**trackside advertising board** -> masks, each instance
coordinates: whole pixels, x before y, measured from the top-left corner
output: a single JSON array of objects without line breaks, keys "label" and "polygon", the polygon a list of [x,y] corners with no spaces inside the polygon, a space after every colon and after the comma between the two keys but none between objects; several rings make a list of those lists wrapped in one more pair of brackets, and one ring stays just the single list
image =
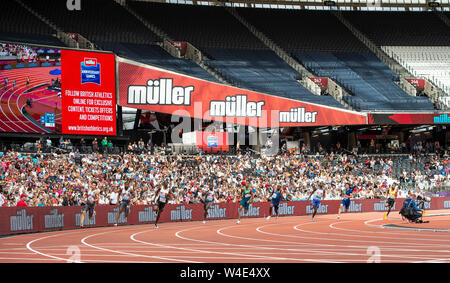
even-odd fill
[{"label": "trackside advertising board", "polygon": [[[72,229],[79,228],[82,206],[74,206],[70,207],[0,207],[0,235]],[[167,204],[160,218],[160,223],[169,222],[202,221],[204,213],[202,204]],[[84,222],[84,227],[94,227],[113,226],[118,212],[118,205],[95,205],[96,213],[91,220],[86,216]],[[142,206],[132,206],[127,218],[122,213],[119,217],[119,224],[150,224],[156,222],[156,213],[151,206],[140,205]],[[229,202],[227,203],[213,203],[208,211],[207,220],[234,219],[238,217],[239,202]],[[351,200],[349,213],[368,212],[386,212],[385,199],[357,200]],[[280,203],[279,210],[279,216],[294,216],[311,215],[310,201],[290,201]],[[247,213],[242,212],[242,218],[267,217],[270,206],[270,202],[255,202],[250,204]],[[450,208],[450,197],[436,197],[424,205],[426,210],[445,209]],[[318,214],[337,214],[341,200],[327,200],[322,202],[318,210]],[[402,206],[404,199],[397,199],[393,211],[398,211]]]},{"label": "trackside advertising board", "polygon": [[138,63],[118,57],[119,91],[119,105],[129,107],[181,116],[226,122],[257,127],[315,126],[324,125],[338,125],[367,124],[367,114],[360,113],[298,101],[228,86],[190,77],[154,67]]}]

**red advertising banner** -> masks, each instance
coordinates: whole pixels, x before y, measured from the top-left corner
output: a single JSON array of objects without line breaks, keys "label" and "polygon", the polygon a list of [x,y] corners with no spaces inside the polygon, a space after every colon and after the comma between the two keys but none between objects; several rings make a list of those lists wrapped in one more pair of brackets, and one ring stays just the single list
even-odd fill
[{"label": "red advertising banner", "polygon": [[422,89],[425,87],[425,80],[423,79],[406,79],[409,83],[417,88]]},{"label": "red advertising banner", "polygon": [[[0,207],[0,235],[6,235],[22,233],[40,232],[62,230],[80,228],[81,205],[76,207],[32,207],[28,208],[16,207]],[[203,204],[184,204],[172,205],[168,204],[161,215],[159,223],[170,222],[199,221],[203,220]],[[118,206],[108,205],[97,205],[95,209],[96,213],[90,221],[86,215],[84,222],[84,227],[101,227],[114,225],[118,211]],[[151,206],[132,206],[127,218],[122,213],[119,217],[119,224],[148,224],[156,222],[156,213]],[[239,203],[213,203],[208,211],[207,219],[211,220],[230,219],[237,219]],[[279,210],[279,216],[294,216],[311,215],[310,201],[290,201],[280,203]],[[386,199],[356,200],[351,200],[348,212],[383,212],[387,210],[385,206]],[[270,206],[269,202],[250,203],[247,213],[242,212],[242,218],[268,217]],[[430,203],[425,203],[425,210],[445,209],[450,208],[450,197],[433,197]],[[337,214],[341,200],[322,201],[317,214]],[[401,207],[404,199],[397,199],[392,211],[398,211]]]},{"label": "red advertising banner", "polygon": [[309,78],[315,83],[320,86],[324,88],[327,88],[328,84],[328,78],[313,77]]},{"label": "red advertising banner", "polygon": [[108,135],[116,135],[116,119],[115,76],[115,55],[106,53],[98,53],[68,50],[61,50],[61,74],[64,80],[61,86],[62,106],[62,133],[67,134]]},{"label": "red advertising banner", "polygon": [[197,147],[201,149],[206,152],[218,152],[229,151],[228,136],[228,132],[207,132],[197,131],[196,134]]},{"label": "red advertising banner", "polygon": [[315,126],[324,125],[336,125],[367,124],[366,114],[289,99],[237,88],[190,77],[154,67],[119,58],[119,105],[129,107],[181,116],[232,123],[257,127]]},{"label": "red advertising banner", "polygon": [[368,114],[368,124],[383,125],[405,124],[416,125],[422,125],[445,124],[450,123],[450,114],[426,113],[398,113],[396,114],[392,113],[387,114]]}]

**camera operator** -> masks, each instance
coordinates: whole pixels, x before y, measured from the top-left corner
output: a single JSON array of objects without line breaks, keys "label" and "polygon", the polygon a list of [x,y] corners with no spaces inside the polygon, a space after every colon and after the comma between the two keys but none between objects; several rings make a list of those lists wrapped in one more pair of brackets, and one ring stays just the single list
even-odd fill
[{"label": "camera operator", "polygon": [[411,222],[418,223],[424,223],[422,219],[421,219],[423,215],[423,210],[418,207],[416,201],[414,200],[415,194],[411,191],[409,191],[408,196],[403,203],[403,206],[399,213]]},{"label": "camera operator", "polygon": [[426,216],[425,207],[425,203],[428,202],[428,203],[431,202],[431,198],[424,195],[423,193],[419,192],[417,193],[416,194],[417,205],[422,211],[423,209],[423,216]]}]

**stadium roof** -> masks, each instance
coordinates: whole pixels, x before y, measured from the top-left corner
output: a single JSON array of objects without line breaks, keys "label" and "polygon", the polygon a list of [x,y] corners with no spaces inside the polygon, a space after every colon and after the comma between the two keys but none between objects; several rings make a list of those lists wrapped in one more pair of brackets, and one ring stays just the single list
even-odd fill
[{"label": "stadium roof", "polygon": [[245,7],[262,8],[285,9],[301,9],[324,10],[350,10],[373,11],[450,11],[450,0],[208,0],[204,1],[198,0],[130,0],[133,1],[140,1],[181,4],[202,5],[223,5],[231,7]]}]

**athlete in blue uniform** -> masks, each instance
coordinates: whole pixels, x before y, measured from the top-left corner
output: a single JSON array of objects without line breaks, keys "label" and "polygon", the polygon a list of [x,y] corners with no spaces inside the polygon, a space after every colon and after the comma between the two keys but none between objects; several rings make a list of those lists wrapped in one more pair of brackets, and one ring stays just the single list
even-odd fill
[{"label": "athlete in blue uniform", "polygon": [[314,211],[311,220],[312,223],[317,212],[319,207],[322,200],[324,199],[326,190],[325,189],[325,185],[324,187],[323,183],[320,183],[317,188],[313,190],[307,200],[308,200],[313,196],[311,204],[310,203],[311,209],[315,210]]},{"label": "athlete in blue uniform", "polygon": [[242,189],[241,190],[242,197],[239,208],[238,209],[238,219],[237,224],[239,224],[242,210],[243,208],[245,213],[248,211],[249,206],[249,202],[251,202],[253,198],[253,190],[251,190],[248,186],[248,182],[246,185],[245,183],[246,188]]},{"label": "athlete in blue uniform", "polygon": [[348,210],[350,205],[350,199],[354,190],[354,187],[350,188],[349,184],[347,183],[345,187],[345,190],[344,197],[342,200],[339,208],[338,213],[337,219],[340,219],[340,214],[342,210],[343,206],[345,206],[345,209]]},{"label": "athlete in blue uniform", "polygon": [[122,191],[121,190],[118,198],[120,199],[120,197],[122,198],[121,202],[119,206],[119,210],[116,216],[116,221],[115,226],[117,226],[120,215],[123,212],[125,212],[125,217],[127,217],[129,213],[130,209],[130,201],[132,197],[132,193],[131,189],[127,184],[125,188]]},{"label": "athlete in blue uniform", "polygon": [[278,212],[279,204],[281,199],[280,186],[277,186],[276,188],[272,190],[270,198],[270,204],[268,217],[265,219],[269,220],[271,218],[272,210],[274,210],[277,218],[278,216]]}]

